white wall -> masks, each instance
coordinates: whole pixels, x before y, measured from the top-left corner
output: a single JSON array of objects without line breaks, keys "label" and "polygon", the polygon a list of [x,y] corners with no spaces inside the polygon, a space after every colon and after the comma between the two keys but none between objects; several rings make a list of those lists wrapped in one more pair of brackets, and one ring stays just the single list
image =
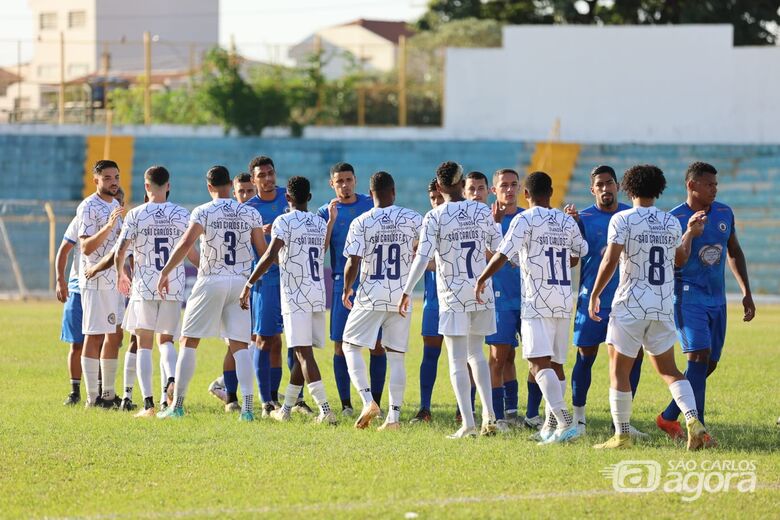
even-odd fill
[{"label": "white wall", "polygon": [[562,140],[581,142],[731,143],[780,142],[780,48],[733,48],[733,28],[728,25],[632,26],[598,27],[568,26],[506,26],[502,49],[447,49],[444,124],[448,134],[463,137],[502,138],[538,140],[547,138],[556,118],[560,118]]}]

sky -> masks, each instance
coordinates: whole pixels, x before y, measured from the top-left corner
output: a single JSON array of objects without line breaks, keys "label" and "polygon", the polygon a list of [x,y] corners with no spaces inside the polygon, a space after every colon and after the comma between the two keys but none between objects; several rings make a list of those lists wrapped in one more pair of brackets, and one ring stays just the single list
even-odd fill
[{"label": "sky", "polygon": [[[270,52],[275,52],[299,41],[319,29],[359,18],[412,21],[425,12],[426,0],[220,0],[220,42],[227,45],[233,35],[240,52],[250,58],[267,59]],[[22,40],[22,61],[29,59],[32,53],[33,20],[27,0],[0,0],[0,65],[12,65],[17,63],[17,42]]]}]

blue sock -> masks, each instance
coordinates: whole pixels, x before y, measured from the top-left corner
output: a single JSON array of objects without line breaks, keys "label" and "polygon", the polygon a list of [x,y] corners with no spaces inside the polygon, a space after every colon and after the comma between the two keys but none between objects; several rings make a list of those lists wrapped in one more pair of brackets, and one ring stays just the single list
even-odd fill
[{"label": "blue sock", "polygon": [[230,371],[223,371],[223,375],[225,384],[225,391],[228,393],[237,393],[238,385],[238,380],[235,369]]},{"label": "blue sock", "polygon": [[635,397],[641,375],[641,371],[643,358],[636,358],[630,374],[630,383],[632,395],[632,399]]},{"label": "blue sock", "polygon": [[423,356],[420,368],[420,408],[425,409],[430,411],[431,405],[432,392],[437,375],[438,360],[442,349],[428,346],[423,346]]},{"label": "blue sock", "polygon": [[591,382],[592,367],[597,356],[583,356],[578,349],[575,364],[572,371],[571,381],[572,391],[572,402],[573,406],[581,407],[586,405],[587,395]]},{"label": "blue sock", "polygon": [[504,415],[504,399],[505,395],[503,386],[492,388],[493,410],[497,420],[503,420],[505,416]]},{"label": "blue sock", "polygon": [[278,392],[282,377],[282,367],[270,367],[270,389],[271,397],[273,401],[278,401],[279,397]]},{"label": "blue sock", "polygon": [[475,411],[475,404],[476,390],[476,386],[471,386],[471,390],[470,395],[471,400],[472,410]]},{"label": "blue sock", "polygon": [[519,388],[517,380],[510,381],[504,381],[504,393],[505,407],[506,411],[512,411],[517,412],[518,408],[518,400]]},{"label": "blue sock", "polygon": [[536,382],[527,381],[528,396],[526,412],[526,417],[535,417],[539,415],[539,407],[543,398],[541,390],[539,386]]},{"label": "blue sock", "polygon": [[270,364],[269,353],[257,348],[253,351],[254,353],[253,362],[257,379],[261,401],[264,403],[271,402],[271,397],[270,390],[271,386],[270,381]]},{"label": "blue sock", "polygon": [[[291,373],[296,360],[294,349],[287,348],[287,364],[288,368]],[[303,399],[303,387],[302,387],[298,397],[299,400]]]},{"label": "blue sock", "polygon": [[370,355],[369,370],[371,393],[373,398],[377,405],[381,405],[381,400],[385,383],[387,368],[387,357],[384,353],[381,355]]},{"label": "blue sock", "polygon": [[334,354],[333,360],[334,374],[339,397],[343,405],[349,404],[351,400],[350,393],[350,379],[345,357],[344,355],[338,355]]}]

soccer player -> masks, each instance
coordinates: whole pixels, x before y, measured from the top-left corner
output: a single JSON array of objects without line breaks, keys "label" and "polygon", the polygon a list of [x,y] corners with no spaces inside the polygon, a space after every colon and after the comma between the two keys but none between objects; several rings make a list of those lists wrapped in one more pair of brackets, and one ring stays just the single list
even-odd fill
[{"label": "soccer player", "polygon": [[[79,288],[79,248],[75,247],[78,242],[78,220],[74,216],[67,228],[57,252],[55,261],[56,271],[56,295],[58,300],[64,304],[61,332],[61,340],[70,344],[68,356],[68,368],[70,379],[71,391],[63,404],[67,406],[73,406],[79,403],[81,399],[80,385],[82,376],[81,361],[83,342],[84,337],[82,333],[82,311],[81,296]],[[69,255],[72,250],[73,256],[69,277],[65,279],[65,270]]]},{"label": "soccer player", "polygon": [[[439,315],[438,292],[437,294],[435,265],[432,261],[427,268],[424,275],[424,295],[421,334],[423,341],[423,354],[419,372],[420,390],[420,410],[410,422],[431,422],[431,401],[434,384],[437,376],[438,362],[441,352],[443,337],[438,330]],[[429,199],[432,209],[444,203],[444,199],[438,189],[436,177],[429,182],[428,189]]]},{"label": "soccer player", "polygon": [[[349,312],[342,302],[344,268],[346,259],[343,255],[345,241],[351,223],[355,218],[373,207],[371,196],[356,193],[356,174],[351,164],[340,162],[331,167],[329,184],[334,190],[336,197],[327,204],[320,207],[316,213],[329,223],[331,212],[336,215],[332,230],[329,246],[333,281],[332,294],[332,305],[330,319],[330,338],[334,343],[334,354],[333,361],[336,384],[341,402],[343,415],[350,417],[354,414],[350,394],[350,378],[342,347],[344,328]],[[384,387],[387,365],[387,358],[378,338],[377,347],[370,352],[370,363],[369,368],[372,394],[375,402],[380,403]],[[358,289],[356,280],[353,290]]]},{"label": "soccer player", "polygon": [[523,356],[529,363],[531,371],[542,392],[550,418],[539,433],[540,444],[551,444],[571,441],[579,435],[564,400],[566,385],[563,369],[568,348],[570,316],[572,305],[571,269],[588,250],[588,244],[583,239],[575,221],[559,210],[550,208],[550,199],[553,193],[552,180],[546,173],[537,171],[528,175],[524,183],[524,195],[530,208],[515,216],[498,249],[478,279],[474,295],[479,299],[489,279],[510,259],[517,259],[523,276],[522,320]]},{"label": "soccer player", "polygon": [[[699,420],[704,424],[706,381],[717,367],[725,341],[726,323],[725,266],[727,261],[741,289],[743,297],[743,321],[750,322],[756,314],[749,283],[745,257],[737,238],[734,215],[730,207],[715,200],[717,193],[717,170],[708,163],[694,162],[686,170],[687,201],[672,210],[671,214],[679,220],[682,227],[703,210],[707,217],[702,234],[693,238],[688,260],[675,270],[674,315],[677,334],[687,359],[685,375],[693,389]],[[675,440],[684,434],[677,420],[681,410],[673,400],[656,420],[658,426]],[[707,433],[704,439],[707,447],[715,446],[717,442]]]},{"label": "soccer player", "polygon": [[[379,406],[373,401],[361,349],[374,349],[379,331],[383,329],[382,344],[386,352],[390,372],[389,385],[389,412],[379,430],[396,430],[400,428],[400,413],[406,382],[406,374],[403,354],[407,351],[411,318],[410,312],[403,317],[395,311],[401,298],[417,243],[422,216],[414,211],[395,205],[395,185],[392,175],[381,170],[371,176],[370,191],[375,207],[351,222],[343,254],[348,258],[345,268],[342,302],[350,312],[344,331],[344,351],[351,380],[363,401],[363,409],[355,424],[356,428],[365,429],[379,412]],[[360,280],[356,297],[352,286],[360,270]]]},{"label": "soccer player", "polygon": [[183,404],[189,384],[194,374],[197,348],[201,339],[208,337],[219,337],[227,339],[236,362],[236,370],[243,401],[239,421],[254,421],[253,404],[254,390],[252,364],[247,347],[251,337],[251,318],[248,312],[240,307],[239,298],[254,256],[252,249],[262,254],[267,246],[262,235],[262,219],[257,211],[230,198],[231,182],[228,170],[223,166],[214,166],[207,171],[207,187],[212,201],[197,207],[192,212],[187,230],[172,252],[170,257],[160,273],[157,288],[158,293],[164,297],[171,292],[170,275],[181,262],[201,235],[198,276],[187,303],[182,326],[180,346],[175,375],[174,404],[156,415],[162,419],[183,417],[184,413]]},{"label": "soccer player", "polygon": [[[614,169],[606,165],[601,165],[594,168],[590,174],[591,185],[590,190],[595,199],[595,204],[579,212],[574,205],[567,205],[563,210],[577,221],[581,232],[588,245],[588,254],[582,257],[579,293],[574,323],[573,343],[578,350],[576,360],[572,372],[572,399],[575,424],[584,435],[586,428],[586,415],[585,411],[587,395],[591,382],[592,367],[598,353],[599,345],[606,340],[607,320],[611,311],[611,304],[619,279],[618,272],[613,276],[601,295],[600,322],[592,321],[588,314],[588,303],[602,257],[607,245],[607,233],[610,219],[617,212],[630,209],[628,205],[618,202],[619,187]],[[639,350],[630,375],[632,396],[635,396],[641,372],[643,350]],[[631,425],[630,434],[636,437],[647,437],[645,433],[640,432]]]},{"label": "soccer player", "polygon": [[675,340],[672,297],[674,289],[673,271],[675,262],[683,263],[689,254],[693,236],[701,235],[706,217],[702,211],[689,220],[685,236],[677,218],[656,208],[654,204],[665,188],[666,181],[662,171],[653,165],[636,165],[626,171],[621,183],[623,191],[632,199],[633,208],[615,214],[609,222],[608,243],[590,296],[589,315],[594,321],[600,321],[600,297],[620,263],[621,278],[613,301],[606,337],[610,358],[610,407],[616,434],[607,441],[594,447],[600,449],[626,448],[633,444],[629,430],[632,405],[630,373],[639,349],[645,348],[656,370],[668,386],[673,398],[684,413],[688,430],[688,450],[703,448],[706,430],[698,419],[695,398],[690,384],[676,367],[673,347]]},{"label": "soccer player", "polygon": [[469,394],[470,387],[467,366],[470,365],[482,404],[482,435],[494,435],[496,431],[490,388],[489,368],[482,349],[485,336],[495,332],[495,317],[492,287],[487,284],[485,303],[477,302],[474,293],[475,277],[485,267],[487,251],[495,251],[501,239],[489,208],[483,203],[465,200],[463,196],[464,182],[462,167],[457,163],[449,161],[441,164],[437,169],[437,183],[445,203],[429,211],[423,219],[420,241],[399,306],[399,313],[404,317],[408,312],[413,288],[423,275],[429,262],[435,255],[440,310],[439,319],[439,330],[443,337],[449,356],[450,376],[463,420],[460,429],[448,437],[454,439],[476,436],[477,432]]},{"label": "soccer player", "polygon": [[[119,233],[124,210],[115,197],[119,188],[119,166],[112,160],[99,160],[93,168],[93,180],[96,186],[96,192],[85,199],[77,208],[78,232],[80,247],[79,287],[81,292],[83,311],[82,331],[84,335],[84,344],[81,361],[87,396],[86,407],[100,406],[106,408],[120,407],[122,401],[115,393],[118,351],[123,332],[119,327],[124,311],[124,301],[117,289],[117,274],[115,269],[109,269],[92,279],[86,280],[85,273],[91,266],[99,261],[113,248]],[[98,381],[102,374],[102,391],[98,393]]]},{"label": "soccer player", "polygon": [[281,290],[284,294],[281,300],[281,308],[288,348],[294,352],[295,359],[281,409],[270,410],[269,416],[279,421],[288,421],[305,381],[312,396],[320,408],[317,423],[336,424],[337,420],[329,405],[319,370],[313,354],[313,347],[324,348],[326,299],[322,265],[327,247],[330,230],[325,221],[308,211],[308,203],[311,199],[310,182],[305,177],[295,176],[288,180],[285,197],[289,205],[289,211],[277,217],[273,222],[270,244],[249,278],[240,296],[241,307],[248,310],[250,293],[254,283],[271,268],[274,263],[278,263]]}]

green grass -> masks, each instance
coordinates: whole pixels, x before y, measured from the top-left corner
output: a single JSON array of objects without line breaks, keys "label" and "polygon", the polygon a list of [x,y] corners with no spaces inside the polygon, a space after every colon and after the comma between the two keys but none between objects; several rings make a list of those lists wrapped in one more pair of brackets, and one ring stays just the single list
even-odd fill
[{"label": "green grass", "polygon": [[[93,517],[146,518],[222,516],[231,518],[276,517],[402,518],[411,511],[423,518],[603,517],[667,517],[693,513],[715,517],[775,517],[780,499],[780,472],[777,383],[780,378],[776,338],[780,307],[761,307],[753,324],[739,322],[739,309],[731,307],[727,345],[721,366],[709,382],[708,425],[721,444],[717,450],[690,454],[665,439],[654,427],[653,419],[669,400],[668,392],[646,362],[632,418],[637,427],[652,434],[652,439],[627,451],[603,453],[590,447],[609,436],[606,355],[598,356],[589,401],[589,437],[574,444],[542,448],[527,440],[525,431],[498,437],[455,442],[443,438],[453,429],[454,400],[448,377],[446,354],[441,357],[434,397],[434,423],[397,432],[355,431],[347,421],[334,428],[319,427],[299,417],[288,425],[259,420],[245,425],[226,413],[205,388],[220,370],[224,348],[214,339],[202,344],[188,398],[188,417],[179,421],[134,420],[125,413],[65,408],[60,404],[69,390],[65,359],[67,347],[58,341],[61,306],[53,302],[0,303],[0,380],[3,384],[0,429],[0,517]],[[600,472],[605,466],[624,460],[657,460],[665,470],[669,461],[755,461],[758,485],[755,493],[707,493],[689,504],[673,493],[617,493]],[[416,411],[419,396],[418,371],[421,352],[419,314],[415,315],[408,365],[408,383],[403,418],[406,422]],[[331,349],[317,353],[331,401],[338,401],[332,376]],[[521,409],[527,395],[521,384]],[[518,373],[526,373],[518,355]]]}]

